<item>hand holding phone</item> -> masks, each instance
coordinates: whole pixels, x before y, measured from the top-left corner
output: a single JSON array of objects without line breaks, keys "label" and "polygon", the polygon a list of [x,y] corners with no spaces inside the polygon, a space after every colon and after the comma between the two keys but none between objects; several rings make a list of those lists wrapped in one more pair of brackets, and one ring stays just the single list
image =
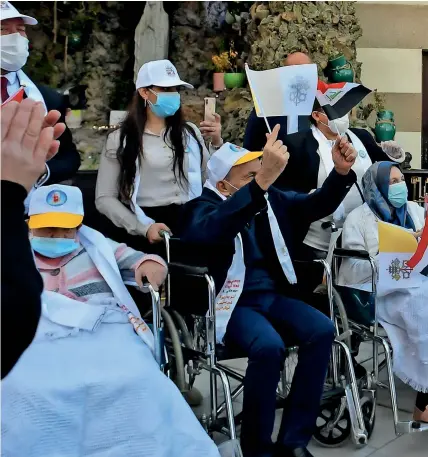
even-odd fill
[{"label": "hand holding phone", "polygon": [[216,98],[212,97],[206,97],[205,99],[204,97],[205,106],[204,121],[209,122],[213,122],[215,121],[215,117],[214,115],[216,111]]}]

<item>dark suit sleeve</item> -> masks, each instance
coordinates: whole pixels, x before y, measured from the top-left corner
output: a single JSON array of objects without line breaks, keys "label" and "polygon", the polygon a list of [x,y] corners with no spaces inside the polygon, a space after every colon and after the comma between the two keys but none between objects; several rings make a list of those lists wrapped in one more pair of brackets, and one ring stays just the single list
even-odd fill
[{"label": "dark suit sleeve", "polygon": [[[356,173],[352,170],[346,175],[340,175],[333,169],[325,181],[321,188],[310,194],[298,193],[293,192],[292,201],[292,210],[298,213],[297,217],[305,223],[310,223],[331,215],[339,206],[353,185],[356,181]],[[285,192],[286,199],[290,197]]]},{"label": "dark suit sleeve", "polygon": [[[80,156],[73,141],[71,132],[67,126],[66,129],[59,139],[60,143],[59,151],[47,164],[50,170],[50,177],[46,184],[47,185],[61,182],[70,179],[75,175],[79,168],[81,163]],[[48,110],[58,110],[61,114],[60,122],[65,122],[66,109],[65,98],[50,88],[43,86],[38,86],[39,89],[45,101]]]},{"label": "dark suit sleeve", "polygon": [[258,118],[254,109],[253,109],[249,117],[246,128],[244,138],[243,147],[251,151],[261,151],[264,147],[266,143],[266,133],[267,131],[264,119],[262,118]]},{"label": "dark suit sleeve", "polygon": [[41,296],[43,289],[43,281],[35,265],[28,235],[28,228],[24,218],[24,200],[27,194],[24,188],[18,184],[1,180],[1,202],[2,206],[1,233],[2,264],[1,275],[1,294],[2,316],[1,324],[2,334],[2,348],[1,375],[2,379],[8,374],[33,339],[38,325],[41,309]]},{"label": "dark suit sleeve", "polygon": [[251,183],[243,187],[232,196],[226,200],[215,204],[200,198],[191,201],[185,204],[184,208],[182,229],[180,234],[183,241],[187,242],[205,244],[223,244],[234,240],[238,233],[242,231],[246,224],[250,222],[255,215],[268,206],[265,197],[265,193],[254,180]]},{"label": "dark suit sleeve", "polygon": [[367,130],[363,129],[350,129],[361,141],[366,149],[368,154],[370,158],[373,163],[381,161],[391,161],[391,159],[382,149],[376,142],[374,138]]}]

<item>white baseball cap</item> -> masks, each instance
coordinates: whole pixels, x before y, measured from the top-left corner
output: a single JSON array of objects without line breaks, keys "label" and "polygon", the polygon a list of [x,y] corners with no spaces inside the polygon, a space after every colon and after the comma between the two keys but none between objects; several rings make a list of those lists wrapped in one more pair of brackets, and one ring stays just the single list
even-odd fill
[{"label": "white baseball cap", "polygon": [[246,163],[256,159],[262,156],[263,152],[260,151],[256,152],[251,152],[246,149],[227,142],[225,143],[212,155],[207,164],[207,177],[209,182],[214,186],[220,181],[223,180],[234,166]]},{"label": "white baseball cap", "polygon": [[181,80],[178,74],[176,67],[168,60],[156,60],[144,64],[139,70],[136,82],[136,89],[153,86],[162,87],[172,87],[183,86],[190,89],[194,88],[192,85]]},{"label": "white baseball cap", "polygon": [[82,193],[78,187],[62,185],[54,184],[56,185],[43,186],[35,190],[31,197],[29,205],[29,225],[30,229],[44,228],[48,227],[63,228],[76,228],[82,223],[84,214]]},{"label": "white baseball cap", "polygon": [[39,23],[35,18],[19,13],[17,9],[8,1],[0,1],[0,20],[2,21],[7,19],[18,18],[23,19],[24,23],[30,25],[35,25]]}]

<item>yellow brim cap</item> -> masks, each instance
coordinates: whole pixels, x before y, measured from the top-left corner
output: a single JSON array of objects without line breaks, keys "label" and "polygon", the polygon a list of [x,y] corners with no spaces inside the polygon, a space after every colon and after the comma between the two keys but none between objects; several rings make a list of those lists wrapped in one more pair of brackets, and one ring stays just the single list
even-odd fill
[{"label": "yellow brim cap", "polygon": [[251,161],[261,157],[263,154],[263,152],[259,151],[257,152],[249,152],[242,157],[233,164],[233,166],[235,166],[243,164]]},{"label": "yellow brim cap", "polygon": [[54,213],[50,213],[38,214],[30,216],[29,221],[29,228],[32,229],[45,228],[49,227],[58,228],[67,228],[69,229],[78,227],[83,221],[83,216],[69,213],[62,213],[56,212]]}]

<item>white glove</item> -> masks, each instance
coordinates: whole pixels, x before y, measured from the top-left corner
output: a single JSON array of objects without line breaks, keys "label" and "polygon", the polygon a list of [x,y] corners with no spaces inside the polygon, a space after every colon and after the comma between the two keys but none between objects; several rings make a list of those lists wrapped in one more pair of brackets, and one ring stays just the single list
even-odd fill
[{"label": "white glove", "polygon": [[390,159],[398,163],[400,163],[404,162],[405,158],[405,152],[403,148],[395,141],[389,140],[391,141],[384,141],[380,144],[383,151],[384,152],[388,155]]}]

